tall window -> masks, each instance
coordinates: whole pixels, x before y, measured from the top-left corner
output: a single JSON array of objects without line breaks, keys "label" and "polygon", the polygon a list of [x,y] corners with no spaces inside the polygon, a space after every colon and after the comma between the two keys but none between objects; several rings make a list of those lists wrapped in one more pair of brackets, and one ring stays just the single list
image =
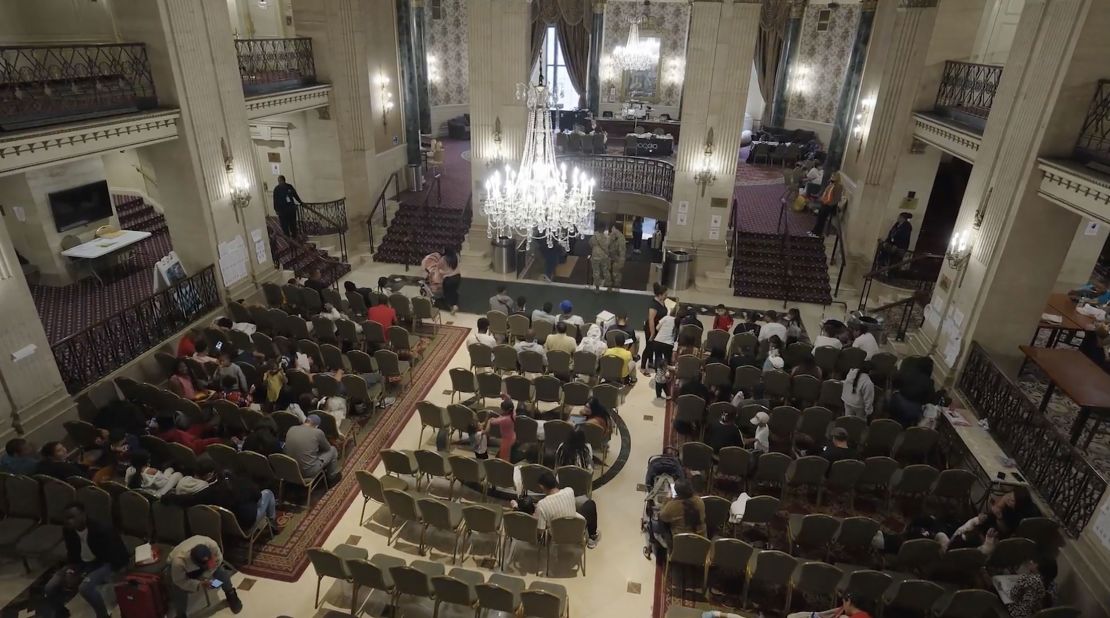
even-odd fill
[{"label": "tall window", "polygon": [[579,94],[572,84],[567,68],[555,26],[551,25],[546,30],[544,41],[536,72],[542,69],[545,81],[554,92],[555,104],[559,108],[568,110],[577,109],[579,100]]}]

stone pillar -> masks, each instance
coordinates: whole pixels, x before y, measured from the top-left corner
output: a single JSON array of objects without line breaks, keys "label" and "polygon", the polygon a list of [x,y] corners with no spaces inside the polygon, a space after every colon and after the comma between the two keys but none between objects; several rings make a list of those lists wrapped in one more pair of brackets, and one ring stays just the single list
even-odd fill
[{"label": "stone pillar", "polygon": [[522,151],[526,120],[525,103],[516,99],[516,85],[529,79],[530,4],[525,0],[469,0],[468,5],[469,87],[470,93],[472,182],[474,215],[464,255],[482,255],[488,250],[487,221],[480,207],[484,183],[490,172],[490,164],[499,159],[502,165],[518,166]]},{"label": "stone pillar", "polygon": [[[409,0],[396,0],[397,39],[401,70],[402,96],[401,106],[404,111],[403,115],[405,131],[407,164],[412,165],[420,164],[420,79],[414,39],[413,8],[409,6]],[[415,191],[421,187],[413,187]]]},{"label": "stone pillar", "polygon": [[[344,196],[353,235],[364,236],[368,215],[392,173],[401,171],[407,158],[404,150],[397,56],[397,31],[393,2],[368,3],[357,0],[322,0],[318,2],[295,2],[293,8],[298,35],[312,38],[318,79],[333,86],[331,104],[326,112],[338,136]],[[385,231],[377,217],[374,236],[379,240]],[[384,108],[387,98],[394,102],[392,110]],[[391,185],[386,196],[393,196]]]},{"label": "stone pillar", "polygon": [[0,216],[0,308],[5,318],[0,325],[0,443],[17,436],[27,436],[39,443],[62,437],[61,423],[75,418],[74,403],[66,391],[28,286],[20,267],[4,218]]},{"label": "stone pillar", "polygon": [[[761,5],[757,0],[729,2],[694,1],[692,5],[681,114],[683,125],[677,150],[674,192],[667,230],[667,245],[673,247],[695,248],[698,253],[697,269],[699,273],[722,269],[726,266],[725,242],[728,219],[734,189],[740,142]],[[695,175],[708,168],[717,177],[714,183],[703,188],[695,182]],[[712,155],[706,156],[706,143],[711,130],[713,135]]]},{"label": "stone pillar", "polygon": [[[1036,166],[1037,157],[1068,156],[1077,139],[1089,100],[1099,78],[1104,77],[1105,33],[1110,26],[1110,12],[1102,8],[1090,10],[1095,0],[1027,0],[995,100],[955,228],[972,230],[973,248],[963,279],[952,300],[954,324],[944,329],[927,323],[911,343],[920,350],[935,342],[937,367],[954,376],[972,340],[980,344],[1003,366],[1015,370],[1022,357],[1017,346],[1028,343],[1063,264],[1081,219],[1037,194],[1041,176]],[[947,264],[940,276],[940,288],[950,287],[957,275]],[[945,359],[946,349],[958,352],[954,362]]]},{"label": "stone pillar", "polygon": [[776,79],[770,118],[770,126],[779,127],[784,126],[787,113],[787,83],[792,62],[796,51],[806,4],[806,0],[792,0],[784,34],[783,48],[776,72]]},{"label": "stone pillar", "polygon": [[847,153],[841,171],[844,178],[845,197],[849,205],[847,214],[846,247],[850,255],[858,260],[869,259],[876,239],[880,234],[878,213],[885,209],[894,179],[898,159],[910,145],[912,128],[911,119],[937,14],[937,0],[900,0],[879,4],[875,17],[874,29],[857,105],[846,110],[855,128],[848,138]]},{"label": "stone pillar", "polygon": [[595,117],[600,115],[600,58],[603,52],[604,13],[606,4],[604,0],[595,0],[593,4],[592,26],[590,36],[590,47],[587,91],[588,107]]},{"label": "stone pillar", "polygon": [[412,13],[413,47],[417,78],[417,91],[419,99],[419,109],[420,131],[426,134],[432,134],[427,57],[425,42],[425,0],[413,0]]},{"label": "stone pillar", "polygon": [[827,182],[831,173],[841,167],[848,138],[858,101],[861,81],[868,52],[877,4],[877,0],[866,0],[862,3],[860,17],[845,79],[841,89],[830,141],[828,147],[823,182]]},{"label": "stone pillar", "polygon": [[[121,38],[146,42],[161,104],[180,107],[182,113],[180,139],[150,147],[147,152],[159,178],[160,192],[173,244],[189,274],[211,264],[216,264],[230,298],[253,296],[260,283],[280,278],[269,253],[262,188],[253,149],[227,5],[224,0],[116,0],[111,6]],[[220,272],[221,246],[242,240],[246,247],[246,272],[240,277],[232,270]],[[241,179],[248,186],[251,199],[245,209],[234,206],[230,197],[234,180]],[[254,238],[257,233],[264,239],[262,260],[256,255]]]}]

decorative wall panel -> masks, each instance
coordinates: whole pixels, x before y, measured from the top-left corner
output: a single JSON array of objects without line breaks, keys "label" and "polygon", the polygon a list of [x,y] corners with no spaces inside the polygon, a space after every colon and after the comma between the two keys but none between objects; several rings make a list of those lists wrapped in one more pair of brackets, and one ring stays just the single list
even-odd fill
[{"label": "decorative wall panel", "polygon": [[[837,8],[831,8],[827,5],[812,5],[806,8],[799,38],[797,51],[787,86],[788,98],[787,117],[830,124],[834,122],[841,86],[844,81],[860,16],[860,5],[842,5]],[[827,19],[822,14],[828,12]]]},{"label": "decorative wall panel", "polygon": [[467,104],[469,100],[468,63],[468,14],[465,0],[438,0],[438,2],[427,4],[425,10],[425,45],[429,60],[429,73],[438,76],[435,80],[429,79],[429,95],[432,106]]}]

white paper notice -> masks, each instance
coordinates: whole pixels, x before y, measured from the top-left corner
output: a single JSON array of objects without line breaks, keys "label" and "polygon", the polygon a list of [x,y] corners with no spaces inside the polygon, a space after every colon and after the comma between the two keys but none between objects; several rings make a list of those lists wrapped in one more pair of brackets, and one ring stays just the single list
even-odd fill
[{"label": "white paper notice", "polygon": [[944,349],[944,361],[949,368],[954,367],[960,352],[961,346],[961,337],[956,337],[949,340]]},{"label": "white paper notice", "polygon": [[1100,222],[1091,220],[1093,221],[1088,221],[1085,227],[1084,234],[1090,236],[1096,236],[1099,232],[1100,226]]},{"label": "white paper notice", "polygon": [[720,236],[720,232],[719,229],[711,229],[708,234],[708,238],[711,240],[719,240]]},{"label": "white paper notice", "polygon": [[256,262],[259,264],[263,264],[267,262],[266,240],[263,236],[262,229],[255,229],[251,231],[251,237],[254,243],[256,258]]},{"label": "white paper notice", "polygon": [[242,235],[238,235],[232,240],[219,244],[220,264],[221,272],[226,288],[248,276],[249,266],[246,245]]},{"label": "white paper notice", "polygon": [[930,304],[925,307],[923,312],[925,323],[934,329],[938,326],[940,319],[940,315],[935,305]]},{"label": "white paper notice", "polygon": [[951,316],[944,320],[942,328],[942,333],[948,340],[959,339],[959,327],[954,322]]},{"label": "white paper notice", "polygon": [[962,327],[964,319],[964,314],[959,308],[953,307],[952,314],[952,319],[957,327]]},{"label": "white paper notice", "polygon": [[258,242],[263,238],[263,234],[261,229],[255,229],[251,231],[251,237],[253,241]]},{"label": "white paper notice", "polygon": [[687,214],[683,212],[679,212],[676,216],[676,225],[683,226],[687,226]]},{"label": "white paper notice", "polygon": [[678,203],[677,212],[684,214],[688,212],[689,208],[689,201],[681,201]]},{"label": "white paper notice", "polygon": [[722,215],[711,215],[710,228],[720,228],[722,221]]},{"label": "white paper notice", "polygon": [[271,165],[272,175],[277,176],[281,174],[280,163],[271,163]]}]

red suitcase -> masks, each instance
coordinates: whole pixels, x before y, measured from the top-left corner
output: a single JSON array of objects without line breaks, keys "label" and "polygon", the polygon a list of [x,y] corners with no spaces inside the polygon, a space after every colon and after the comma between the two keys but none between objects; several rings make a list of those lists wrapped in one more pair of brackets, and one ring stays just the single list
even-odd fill
[{"label": "red suitcase", "polygon": [[167,594],[161,573],[151,573],[133,572],[126,575],[121,583],[117,584],[115,588],[115,594],[122,618],[149,618],[156,617],[160,618],[166,615],[168,610]]}]

